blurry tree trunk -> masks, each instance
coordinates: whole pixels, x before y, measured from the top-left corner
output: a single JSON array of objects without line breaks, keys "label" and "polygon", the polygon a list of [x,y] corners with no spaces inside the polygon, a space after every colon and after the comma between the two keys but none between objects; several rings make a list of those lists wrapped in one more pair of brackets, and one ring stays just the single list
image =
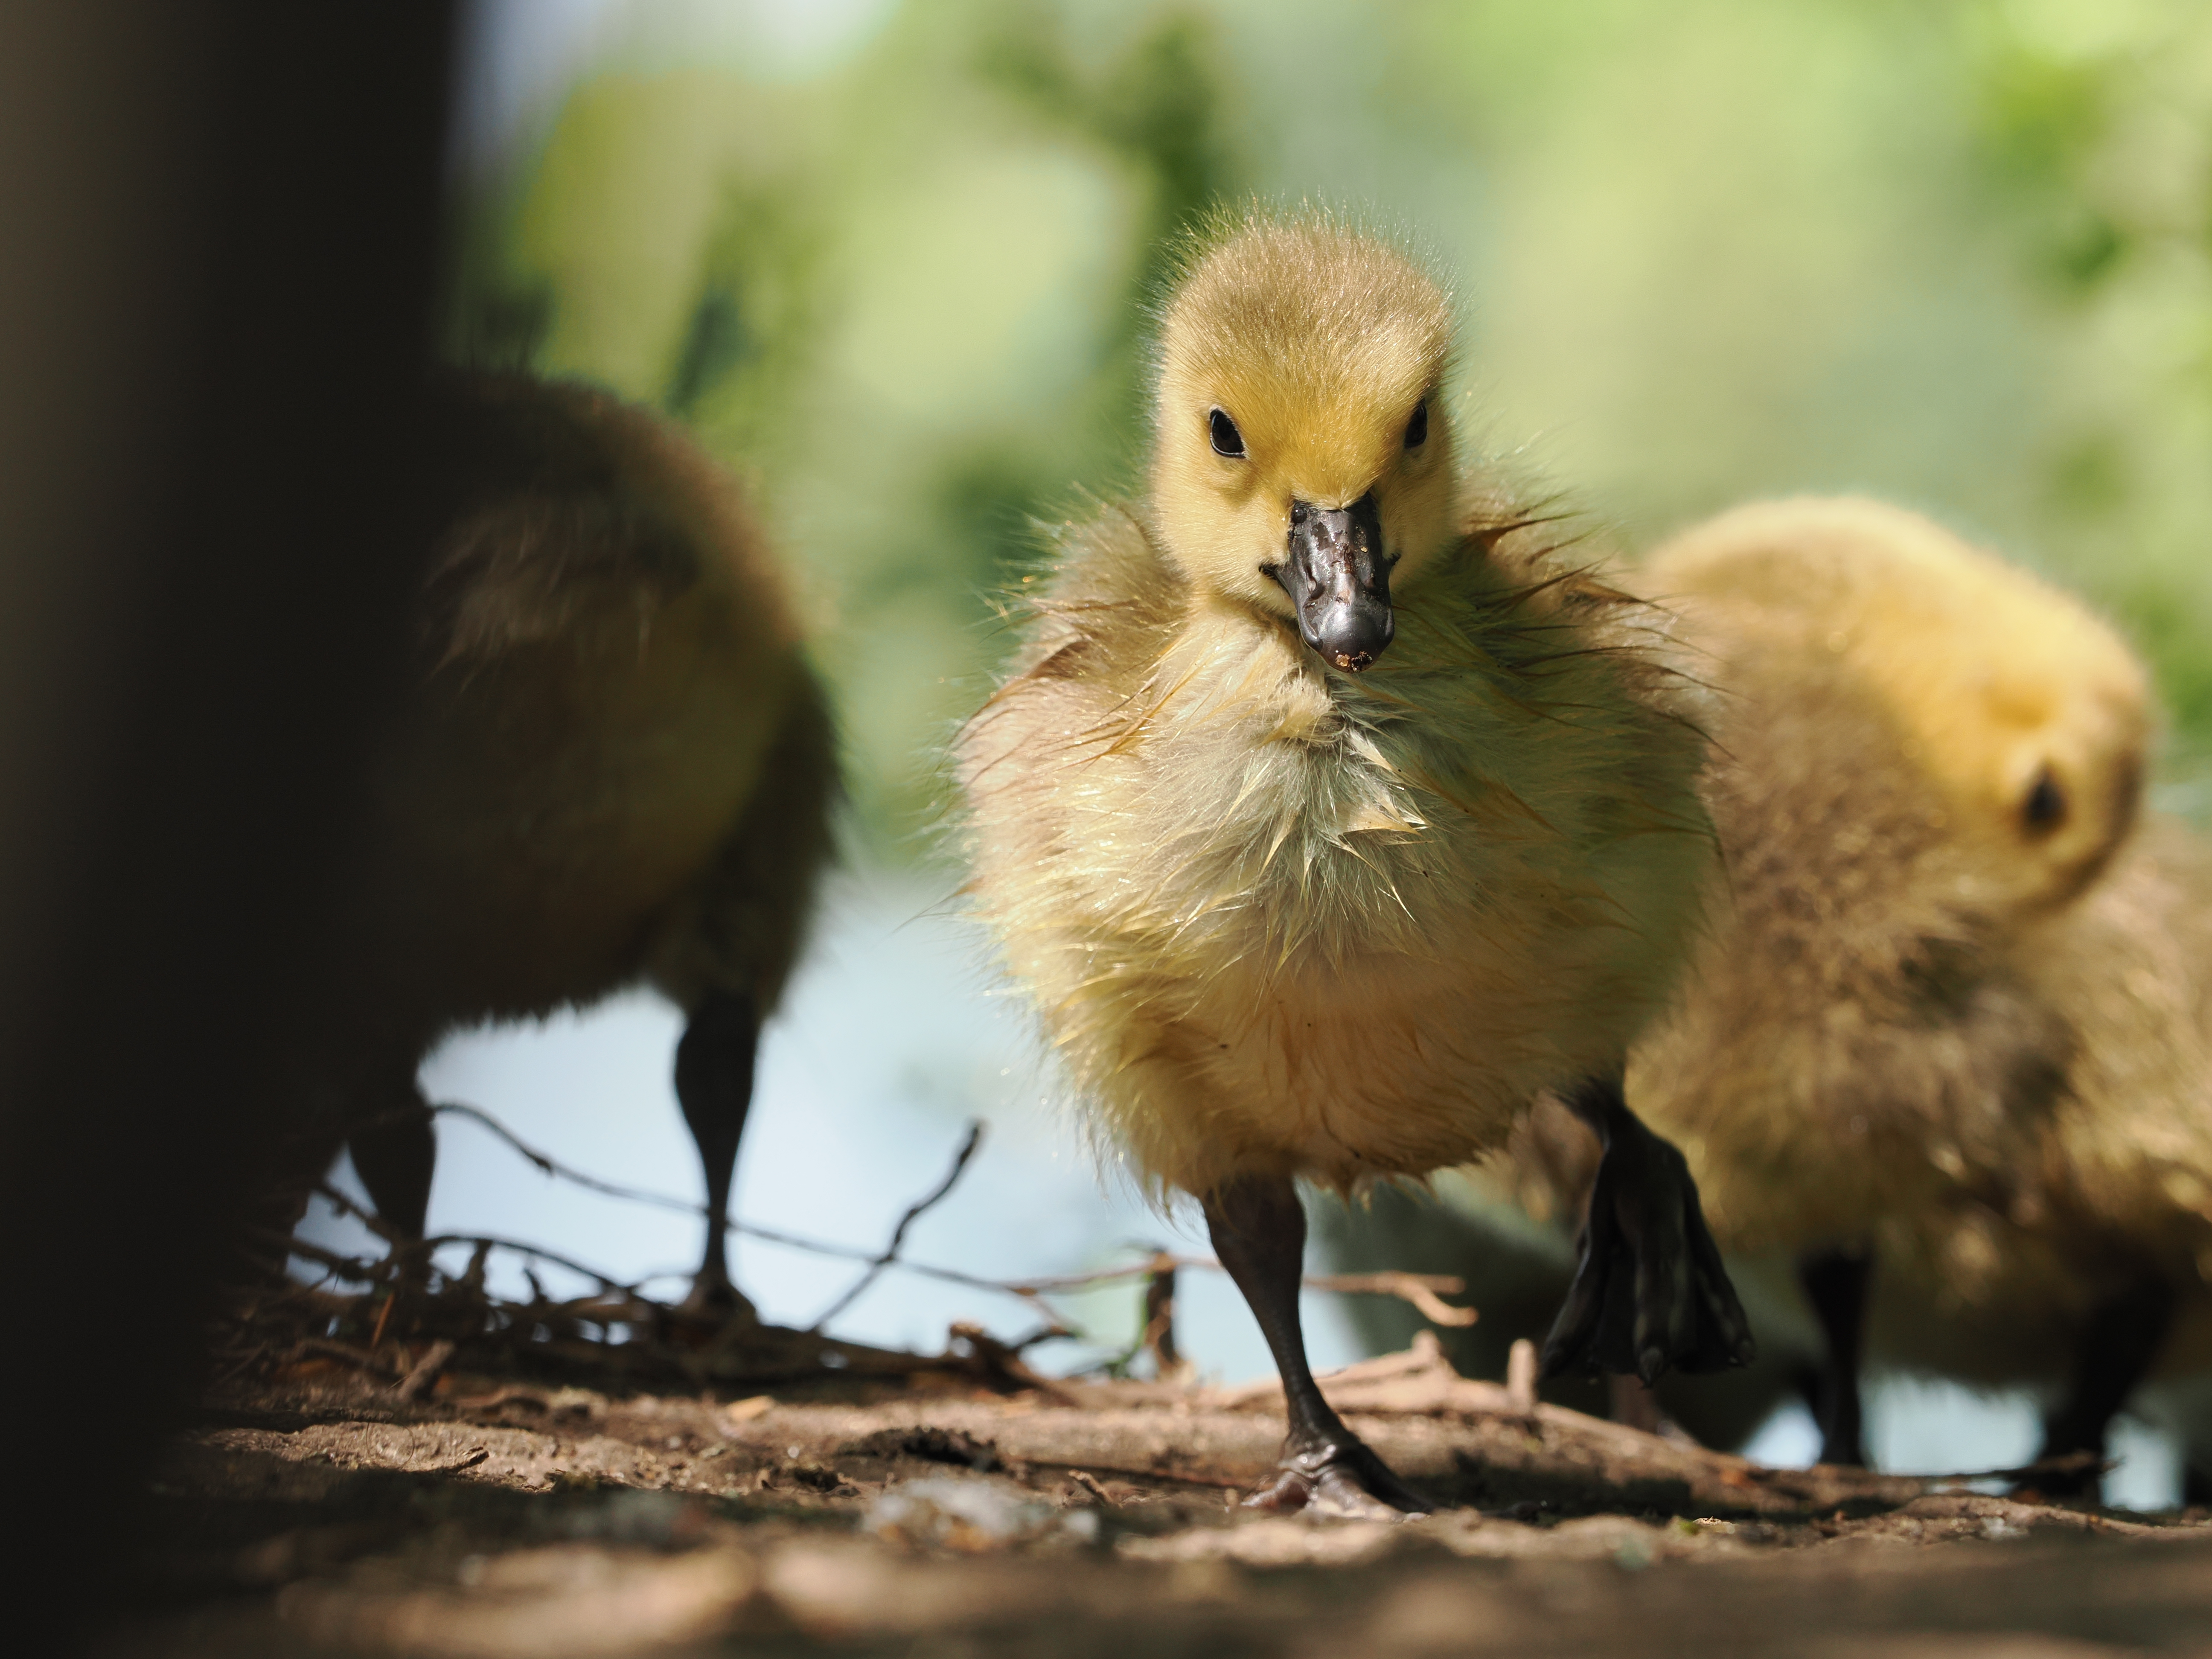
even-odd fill
[{"label": "blurry tree trunk", "polygon": [[110,1587],[78,1607],[112,1609],[117,1541],[146,1478],[140,1459],[196,1376],[205,1299],[258,1151],[287,1103],[279,1079],[310,994],[324,896],[366,720],[404,603],[415,408],[428,335],[451,9],[173,0],[0,3],[0,1229],[13,1290],[1,1431],[8,1434],[15,1617],[68,1612],[74,1566]]}]

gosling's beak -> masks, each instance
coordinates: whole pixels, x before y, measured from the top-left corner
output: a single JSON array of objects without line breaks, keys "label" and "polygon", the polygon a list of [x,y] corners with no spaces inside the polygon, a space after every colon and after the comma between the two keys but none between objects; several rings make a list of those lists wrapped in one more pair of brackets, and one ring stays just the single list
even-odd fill
[{"label": "gosling's beak", "polygon": [[1389,587],[1389,561],[1385,557],[1378,512],[1371,492],[1347,507],[1324,510],[1294,500],[1285,561],[1267,570],[1291,599],[1304,641],[1339,669],[1356,672],[1370,667],[1390,644],[1395,629]]}]

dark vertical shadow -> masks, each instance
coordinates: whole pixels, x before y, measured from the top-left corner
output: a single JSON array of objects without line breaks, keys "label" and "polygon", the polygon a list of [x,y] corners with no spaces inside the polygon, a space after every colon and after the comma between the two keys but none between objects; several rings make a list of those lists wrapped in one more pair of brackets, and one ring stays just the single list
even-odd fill
[{"label": "dark vertical shadow", "polygon": [[77,0],[0,9],[0,1235],[14,1291],[1,1412],[18,1510],[7,1550],[13,1636],[112,1611],[144,1455],[197,1377],[208,1297],[258,1157],[285,1110],[286,1049],[309,1015],[325,896],[365,724],[407,593],[416,410],[428,327],[452,6],[342,7],[234,1]]}]

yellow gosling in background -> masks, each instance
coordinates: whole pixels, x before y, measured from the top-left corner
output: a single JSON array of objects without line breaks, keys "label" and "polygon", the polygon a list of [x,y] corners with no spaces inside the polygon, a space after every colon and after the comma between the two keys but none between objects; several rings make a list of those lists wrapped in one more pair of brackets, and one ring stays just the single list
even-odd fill
[{"label": "yellow gosling in background", "polygon": [[1458,466],[1441,392],[1451,347],[1452,313],[1439,285],[1400,252],[1324,216],[1231,223],[1195,251],[1164,312],[1158,349],[1150,496],[1063,531],[1019,661],[957,743],[978,906],[1094,1119],[1149,1187],[1194,1194],[1285,1380],[1291,1422],[1278,1476],[1254,1503],[1354,1510],[1425,1508],[1322,1401],[1305,1361],[1296,1305],[1305,1226],[1294,1180],[1346,1190],[1463,1161],[1501,1143],[1542,1091],[1567,1097],[1606,1143],[1589,1247],[1547,1358],[1653,1375],[1741,1361],[1751,1342],[1680,1157],[1627,1112],[1620,1086],[1629,1043],[1664,1000],[1687,949],[1711,836],[1694,788],[1704,751],[1688,687],[1663,659],[1663,618],[1558,556],[1526,507]]},{"label": "yellow gosling in background", "polygon": [[[2136,822],[2148,724],[2143,672],[2118,637],[2073,599],[1911,513],[1869,501],[1803,499],[1742,507],[1691,531],[1654,555],[1644,579],[1673,606],[1715,688],[1714,749],[1703,790],[1724,852],[1727,890],[1676,1007],[1636,1050],[1628,1097],[1689,1156],[1724,1249],[1792,1258],[1826,1346],[1818,1403],[1826,1462],[1863,1462],[1857,1378],[1875,1238],[1903,1230],[1928,1293],[1961,1306],[1984,1294],[1932,1264],[1968,1254],[1977,1218],[2054,1213],[2029,1171],[2072,1157],[2051,1138],[2080,1114],[2084,1096],[2118,1103],[2098,1067],[2167,1066],[2144,1054],[2122,1061],[2117,1019],[2094,1015],[2096,973],[2081,968],[2094,892]],[[1523,1147],[1570,1194],[1586,1180],[1590,1150],[1570,1121],[1553,1114]]]},{"label": "yellow gosling in background", "polygon": [[1660,549],[1642,579],[1677,609],[1717,698],[1705,795],[1725,851],[1728,896],[1674,1014],[1638,1048],[1629,1087],[1710,1171],[1705,1200],[1717,1231],[1747,1248],[1856,1238],[1870,1218],[2004,1160],[2021,1126],[2048,1108],[2065,1046],[2005,957],[2013,934],[2069,903],[2102,871],[2135,822],[2148,724],[2142,670],[2112,632],[2070,599],[1910,513],[1870,501],[1804,500],[1742,507]]}]

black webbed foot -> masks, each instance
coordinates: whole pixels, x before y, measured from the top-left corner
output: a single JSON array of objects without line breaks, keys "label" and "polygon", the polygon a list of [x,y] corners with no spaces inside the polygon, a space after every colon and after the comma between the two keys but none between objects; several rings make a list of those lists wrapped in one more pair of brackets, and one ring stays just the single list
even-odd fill
[{"label": "black webbed foot", "polygon": [[1693,1180],[1680,1152],[1643,1125],[1624,1104],[1617,1082],[1590,1084],[1570,1104],[1597,1130],[1606,1147],[1591,1194],[1577,1275],[1545,1346],[1542,1370],[1549,1377],[1577,1368],[1636,1375],[1648,1386],[1671,1367],[1698,1373],[1747,1363],[1756,1351],[1749,1325],[1705,1219]]},{"label": "black webbed foot", "polygon": [[1431,1513],[1436,1505],[1397,1477],[1375,1452],[1339,1424],[1340,1433],[1299,1446],[1296,1433],[1285,1447],[1273,1479],[1244,1500],[1243,1507],[1281,1513],[1310,1510],[1317,1514],[1365,1519],[1394,1519]]}]

